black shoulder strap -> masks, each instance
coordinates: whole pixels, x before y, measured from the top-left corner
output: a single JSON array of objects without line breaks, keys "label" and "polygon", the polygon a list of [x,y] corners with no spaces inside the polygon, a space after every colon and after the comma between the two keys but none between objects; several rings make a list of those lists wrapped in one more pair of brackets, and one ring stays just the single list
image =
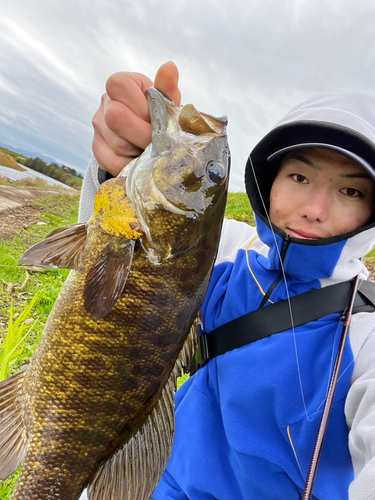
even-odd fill
[{"label": "black shoulder strap", "polygon": [[[234,349],[269,336],[310,322],[334,313],[343,313],[347,307],[353,282],[349,281],[313,290],[291,297],[289,301],[285,300],[264,307],[237,318],[208,333],[202,333],[199,338],[199,344],[196,357],[189,368],[191,375],[210,359]],[[363,281],[360,286],[354,304],[353,313],[362,312],[375,312],[375,284],[368,281]]]},{"label": "black shoulder strap", "polygon": [[374,312],[375,308],[375,283],[368,281],[362,281],[359,287],[354,306],[353,310],[353,314],[360,312]]}]

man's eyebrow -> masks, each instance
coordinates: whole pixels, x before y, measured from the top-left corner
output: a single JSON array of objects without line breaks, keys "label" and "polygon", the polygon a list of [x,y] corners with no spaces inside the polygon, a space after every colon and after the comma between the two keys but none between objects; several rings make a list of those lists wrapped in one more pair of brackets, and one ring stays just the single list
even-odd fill
[{"label": "man's eyebrow", "polygon": [[[339,174],[341,178],[342,177],[355,179],[353,178],[360,178],[367,179],[373,181],[372,177],[364,170],[360,171],[344,173]],[[316,164],[311,160],[303,155],[304,154],[297,153],[289,157],[289,159],[294,159],[300,161],[313,168],[319,170],[322,168]]]},{"label": "man's eyebrow", "polygon": [[322,167],[317,166],[313,161],[301,154],[297,153],[289,157],[288,159],[294,159],[302,162],[309,166],[310,166],[316,169],[320,169]]},{"label": "man's eyebrow", "polygon": [[354,172],[344,173],[340,174],[340,177],[351,178],[361,178],[371,180],[373,180],[371,176],[365,171],[361,171],[363,172]]}]

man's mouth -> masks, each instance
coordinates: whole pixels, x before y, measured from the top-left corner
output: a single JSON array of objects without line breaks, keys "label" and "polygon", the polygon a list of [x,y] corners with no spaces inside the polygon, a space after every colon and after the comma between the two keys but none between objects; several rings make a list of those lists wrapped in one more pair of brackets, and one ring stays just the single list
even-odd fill
[{"label": "man's mouth", "polygon": [[287,233],[292,237],[296,238],[312,240],[316,240],[321,239],[321,236],[319,236],[313,233],[306,232],[302,230],[298,230],[298,231],[288,228],[287,229]]}]

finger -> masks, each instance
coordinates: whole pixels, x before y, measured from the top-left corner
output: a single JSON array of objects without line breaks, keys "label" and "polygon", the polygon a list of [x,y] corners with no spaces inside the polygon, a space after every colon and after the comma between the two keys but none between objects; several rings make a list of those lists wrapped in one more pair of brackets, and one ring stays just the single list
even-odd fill
[{"label": "finger", "polygon": [[150,121],[147,103],[144,94],[148,87],[153,86],[153,82],[147,77],[139,73],[119,72],[111,76],[107,81],[106,88],[108,96],[114,101],[121,103],[127,107],[136,115],[142,119],[149,122]]},{"label": "finger", "polygon": [[92,120],[95,135],[93,141],[94,148],[96,140],[102,140],[98,138],[104,139],[108,146],[116,155],[125,157],[129,157],[133,158],[138,156],[142,153],[143,149],[138,147],[132,143],[122,138],[112,131],[105,123],[103,114],[100,108],[95,114]]},{"label": "finger", "polygon": [[155,77],[154,84],[155,88],[165,93],[176,105],[180,105],[181,95],[180,91],[178,87],[178,81],[179,75],[177,66],[172,62],[167,62],[160,67],[157,72]]},{"label": "finger", "polygon": [[110,133],[112,134],[102,137],[107,143],[110,148],[116,155],[121,156],[127,158],[134,158],[139,156],[144,150],[127,141],[122,139],[114,133]]},{"label": "finger", "polygon": [[104,108],[104,117],[107,127],[116,135],[139,148],[145,149],[151,141],[152,128],[150,123],[141,118],[125,105],[116,101],[108,100]]},{"label": "finger", "polygon": [[125,166],[135,158],[125,157],[117,155],[109,148],[105,140],[96,132],[94,132],[94,137],[92,146],[92,150],[95,157],[99,165],[102,169],[111,173],[112,175],[117,176]]}]

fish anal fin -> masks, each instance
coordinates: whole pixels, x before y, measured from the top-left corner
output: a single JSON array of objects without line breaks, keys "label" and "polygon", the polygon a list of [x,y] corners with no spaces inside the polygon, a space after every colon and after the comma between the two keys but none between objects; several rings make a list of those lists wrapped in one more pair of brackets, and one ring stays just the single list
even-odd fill
[{"label": "fish anal fin", "polygon": [[119,298],[124,288],[131,266],[134,251],[135,241],[122,239],[113,237],[102,250],[96,260],[92,265],[87,274],[84,287],[83,294],[85,309],[91,314],[94,319],[98,320],[106,316],[112,309]]},{"label": "fish anal fin", "polygon": [[63,268],[70,269],[77,269],[81,264],[81,255],[86,241],[87,231],[87,224],[73,224],[56,229],[47,235],[44,239],[27,250],[22,256],[18,265],[29,265],[41,267],[47,269]]},{"label": "fish anal fin", "polygon": [[0,480],[4,480],[10,475],[15,472],[23,460],[25,455],[27,441],[22,419],[21,404],[20,393],[27,365],[23,365],[20,371],[0,383]]},{"label": "fish anal fin", "polygon": [[165,468],[172,449],[174,430],[174,415],[173,411],[174,403],[172,387],[168,383],[162,393],[159,401],[144,425],[130,441],[120,449],[106,462],[100,467],[91,481],[87,489],[88,500],[149,500]]}]

